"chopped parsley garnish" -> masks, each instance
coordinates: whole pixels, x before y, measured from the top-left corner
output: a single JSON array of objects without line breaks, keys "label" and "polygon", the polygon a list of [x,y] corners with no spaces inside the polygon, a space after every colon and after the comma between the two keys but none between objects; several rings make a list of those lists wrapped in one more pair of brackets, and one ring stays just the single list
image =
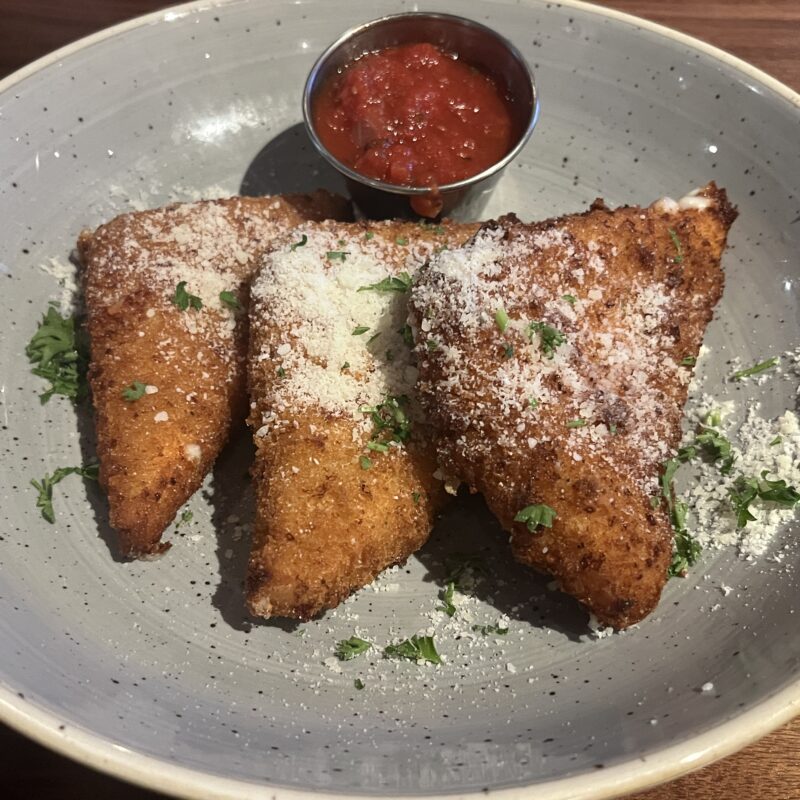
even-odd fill
[{"label": "chopped parsley garnish", "polygon": [[555,328],[544,322],[541,321],[537,322],[531,322],[528,327],[529,335],[532,340],[534,333],[538,334],[540,341],[540,348],[544,356],[549,359],[553,358],[557,347],[563,344],[566,340],[565,335]]},{"label": "chopped parsley garnish", "polygon": [[411,497],[412,495],[412,501],[415,506],[418,506],[421,498],[421,494],[417,491],[413,491]]},{"label": "chopped parsley garnish", "polygon": [[439,344],[436,340],[432,339],[426,339],[426,346],[429,352],[432,352],[438,349]]},{"label": "chopped parsley garnish", "polygon": [[360,325],[355,327],[352,332],[352,335],[357,336],[367,332],[370,328],[367,326]]},{"label": "chopped parsley garnish", "polygon": [[412,331],[410,325],[406,324],[397,332],[401,335],[404,343],[410,348],[414,346],[414,341]]},{"label": "chopped parsley garnish", "polygon": [[293,252],[297,250],[298,248],[306,245],[308,241],[308,238],[306,234],[302,234],[300,240],[294,243],[290,246],[290,250]]},{"label": "chopped parsley garnish", "polygon": [[570,429],[584,427],[588,424],[586,419],[577,418],[569,421],[566,423],[566,427]]},{"label": "chopped parsley garnish", "polygon": [[687,506],[682,502],[674,498],[672,483],[675,474],[681,463],[680,458],[667,460],[664,465],[664,469],[661,479],[662,493],[666,502],[674,533],[672,561],[668,569],[668,577],[684,576],[689,568],[696,563],[701,551],[700,545],[688,532],[685,525]]},{"label": "chopped parsley garnish", "polygon": [[531,532],[535,531],[537,527],[541,526],[551,528],[553,522],[557,515],[556,510],[545,504],[534,504],[526,507],[516,514],[514,521],[525,523]]},{"label": "chopped parsley garnish", "polygon": [[686,530],[685,525],[686,505],[676,500],[673,518],[674,532],[674,543],[672,560],[668,570],[668,577],[685,576],[689,568],[695,564],[701,554],[701,547],[698,541]]},{"label": "chopped parsley garnish", "polygon": [[748,368],[737,371],[731,376],[731,380],[738,380],[755,375],[775,367],[779,364],[779,357],[773,357]]},{"label": "chopped parsley garnish", "polygon": [[712,428],[704,428],[696,437],[695,441],[697,445],[698,443],[714,462],[721,461],[720,469],[720,473],[724,475],[729,474],[735,458],[732,449],[730,441],[718,431]]},{"label": "chopped parsley garnish", "polygon": [[504,333],[508,325],[509,319],[507,312],[501,308],[495,312],[494,319],[497,326],[501,333]]},{"label": "chopped parsley garnish", "polygon": [[680,362],[680,366],[693,366],[696,364],[697,358],[693,356],[688,356],[683,358]]},{"label": "chopped parsley garnish", "polygon": [[242,306],[237,296],[231,291],[223,290],[225,291],[220,292],[219,297],[220,301],[229,308],[234,311],[238,311],[242,310]]},{"label": "chopped parsley garnish", "polygon": [[342,262],[344,261],[346,256],[349,253],[346,251],[328,251],[326,254],[326,258],[331,261],[338,260]]},{"label": "chopped parsley garnish", "polygon": [[668,232],[676,251],[676,254],[673,259],[674,263],[679,264],[683,263],[683,253],[682,244],[678,235],[674,229],[670,228],[669,227]]},{"label": "chopped parsley garnish", "polygon": [[501,636],[506,636],[510,628],[506,627],[501,627],[495,624],[488,624],[482,625],[476,624],[472,626],[472,631],[481,633],[484,636],[492,635]]},{"label": "chopped parsley garnish", "polygon": [[376,332],[370,337],[369,338],[366,343],[368,345],[370,344],[378,338],[380,337],[381,333],[382,332]]},{"label": "chopped parsley garnish", "polygon": [[576,302],[576,297],[570,294],[564,294],[563,296],[562,294],[562,299],[569,303],[573,307]]},{"label": "chopped parsley garnish", "polygon": [[656,509],[660,508],[662,498],[656,495],[650,497],[650,502],[651,508]]},{"label": "chopped parsley garnish", "polygon": [[374,232],[370,231],[366,231],[363,237],[367,240],[371,240],[375,236]]},{"label": "chopped parsley garnish", "polygon": [[46,474],[41,482],[32,479],[30,483],[39,493],[35,504],[40,510],[43,518],[52,524],[56,521],[53,506],[53,487],[71,474],[77,474],[87,479],[98,480],[99,464],[91,464],[86,466],[76,467],[64,467],[56,469],[52,475]]},{"label": "chopped parsley garnish", "polygon": [[280,378],[285,378],[286,376],[286,371],[284,367],[281,366],[277,368],[276,373]]},{"label": "chopped parsley garnish", "polygon": [[775,446],[781,444],[783,440],[781,436],[776,436],[769,444],[770,447]]},{"label": "chopped parsley garnish", "polygon": [[730,498],[737,517],[737,529],[745,528],[748,522],[757,519],[750,511],[750,506],[756,499],[766,502],[775,503],[779,508],[790,509],[800,502],[800,495],[795,487],[789,485],[782,479],[772,481],[767,478],[768,471],[761,471],[761,479],[750,477],[739,476],[730,491]]},{"label": "chopped parsley garnish", "polygon": [[187,524],[191,522],[193,518],[193,512],[189,509],[184,509],[179,520],[176,524],[176,529],[179,529],[182,525]]},{"label": "chopped parsley garnish", "polygon": [[617,431],[618,427],[616,423],[610,423],[609,427],[609,431],[612,436],[617,434]]},{"label": "chopped parsley garnish", "polygon": [[409,439],[411,432],[411,422],[405,410],[408,400],[407,396],[402,395],[398,396],[389,396],[381,403],[375,406],[360,406],[359,411],[370,415],[373,423],[373,430],[368,447],[374,450],[378,450],[377,445],[382,445],[388,450],[386,446],[390,442],[404,443]]},{"label": "chopped parsley garnish", "polygon": [[362,455],[359,459],[360,465],[363,470],[369,470],[373,466],[373,462],[368,456]]},{"label": "chopped parsley garnish", "polygon": [[369,441],[367,444],[367,448],[372,451],[384,453],[388,452],[389,446],[381,442]]},{"label": "chopped parsley garnish", "polygon": [[435,664],[441,664],[441,659],[436,649],[433,636],[421,636],[415,635],[408,639],[397,643],[388,645],[383,652],[385,657],[390,658],[397,658],[418,661],[426,661]]},{"label": "chopped parsley garnish", "polygon": [[455,589],[455,585],[454,581],[450,581],[445,588],[439,592],[439,598],[442,602],[442,606],[437,606],[436,610],[444,612],[448,617],[453,617],[456,612],[456,608],[453,602],[453,598]]},{"label": "chopped parsley garnish", "polygon": [[401,245],[399,246],[404,246],[408,244],[408,238],[406,237],[398,236],[395,240],[396,244]]},{"label": "chopped parsley garnish", "polygon": [[371,643],[356,636],[352,636],[346,640],[340,640],[337,644],[335,650],[335,654],[341,661],[350,660],[367,651],[372,647]]},{"label": "chopped parsley garnish", "polygon": [[354,688],[358,690],[362,690],[366,687],[364,683],[360,678],[356,678],[355,680],[354,678]]},{"label": "chopped parsley garnish", "polygon": [[346,362],[343,363],[340,368],[340,371],[342,371],[346,370],[350,368],[350,363],[346,361]]},{"label": "chopped parsley garnish", "polygon": [[360,292],[364,291],[395,292],[402,293],[407,291],[411,288],[412,282],[412,278],[408,272],[403,271],[394,276],[389,276],[378,282],[373,284],[362,286],[357,290]]},{"label": "chopped parsley garnish", "polygon": [[[719,468],[721,474],[725,475],[729,474],[735,459],[730,441],[724,435],[714,428],[703,426],[693,442],[683,446],[679,449],[676,458],[677,462],[684,463],[690,461],[701,453],[714,462],[721,461]],[[718,425],[721,421],[719,410],[708,414],[707,421]]]},{"label": "chopped parsley garnish", "polygon": [[125,388],[122,392],[122,398],[129,402],[137,401],[146,394],[146,385],[140,381],[134,381],[131,385]]},{"label": "chopped parsley garnish", "polygon": [[512,344],[507,344],[503,346],[504,356],[507,359],[511,359],[514,355],[514,348]]},{"label": "chopped parsley garnish", "polygon": [[51,304],[26,348],[26,355],[33,366],[32,373],[50,382],[50,388],[40,395],[40,400],[43,405],[55,394],[62,395],[78,402],[87,396],[86,372],[88,364],[88,345],[84,331],[77,325],[75,316],[62,317],[55,306]]},{"label": "chopped parsley garnish", "polygon": [[193,295],[186,291],[187,281],[180,281],[177,285],[171,300],[181,311],[185,311],[191,308],[198,311],[202,309],[203,305],[202,300],[197,296]]},{"label": "chopped parsley garnish", "polygon": [[437,225],[433,230],[435,234],[440,235],[444,235],[445,231],[444,227],[440,225]]}]

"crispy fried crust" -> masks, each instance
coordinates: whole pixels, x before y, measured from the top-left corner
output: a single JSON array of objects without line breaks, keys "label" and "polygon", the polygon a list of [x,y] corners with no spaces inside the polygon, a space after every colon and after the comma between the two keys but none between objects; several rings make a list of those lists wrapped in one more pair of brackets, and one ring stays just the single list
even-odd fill
[{"label": "crispy fried crust", "polygon": [[[249,423],[254,431],[257,451],[253,475],[257,505],[253,542],[246,584],[248,609],[255,615],[307,619],[337,605],[354,590],[367,584],[389,565],[403,562],[426,541],[444,496],[441,482],[433,478],[435,462],[422,424],[416,424],[412,440],[383,454],[366,450],[372,429],[364,426],[357,402],[338,410],[322,406],[322,386],[308,385],[302,397],[285,387],[310,362],[320,359],[307,353],[302,334],[291,334],[296,325],[320,324],[316,337],[335,338],[338,318],[315,317],[319,310],[310,303],[295,303],[280,291],[270,291],[277,273],[285,269],[286,245],[268,257],[254,288],[248,382],[252,401]],[[300,233],[308,236],[307,251],[317,244],[321,262],[311,264],[307,271],[326,286],[321,296],[328,298],[335,288],[324,279],[341,275],[346,262],[324,258],[325,251],[345,251],[348,264],[363,249],[388,273],[413,272],[434,248],[464,243],[478,225],[419,226],[409,223],[342,224],[303,225],[291,238],[296,242]],[[321,384],[333,373],[354,372],[354,391],[388,366],[377,353],[361,374],[355,364],[325,364],[320,375]],[[392,308],[404,319],[407,293],[384,294]],[[284,370],[282,356],[290,347],[306,353]],[[393,324],[375,342],[387,348]],[[362,298],[354,284],[343,297]],[[368,454],[373,466],[364,470],[359,459]],[[349,323],[345,322],[347,339],[351,338]]]},{"label": "crispy fried crust", "polygon": [[[82,232],[78,244],[82,261],[91,356],[89,377],[95,409],[101,484],[108,493],[111,525],[118,531],[121,553],[132,558],[155,555],[169,548],[160,538],[182,504],[197,490],[226,440],[233,418],[243,415],[246,407],[244,363],[247,345],[247,315],[220,302],[219,292],[231,291],[245,311],[249,301],[249,282],[261,253],[275,237],[307,219],[350,218],[350,208],[344,200],[322,191],[314,194],[276,198],[236,198],[170,206],[163,209],[121,215],[93,232]],[[204,308],[181,310],[171,301],[179,281],[187,281],[186,291],[202,297]],[[139,400],[125,400],[122,393],[137,380],[151,388]]]},{"label": "crispy fried crust", "polygon": [[[664,505],[653,509],[651,497],[658,496],[661,467],[677,445],[691,370],[680,362],[697,354],[724,283],[719,261],[736,211],[714,184],[685,201],[609,210],[598,200],[587,213],[527,226],[510,217],[493,223],[476,236],[477,249],[442,256],[422,271],[411,295],[411,320],[418,330],[428,319],[430,336],[440,345],[432,352],[418,344],[420,397],[440,435],[440,462],[444,470],[482,493],[510,536],[513,552],[520,561],[558,577],[563,590],[575,596],[603,623],[622,629],[643,619],[656,605],[666,579],[672,551],[672,530]],[[551,528],[540,525],[531,530],[515,517],[523,508],[544,503],[558,514]],[[527,324],[544,321],[567,337],[548,359],[539,334],[530,332]],[[510,320],[503,334],[494,316],[501,308]]]}]

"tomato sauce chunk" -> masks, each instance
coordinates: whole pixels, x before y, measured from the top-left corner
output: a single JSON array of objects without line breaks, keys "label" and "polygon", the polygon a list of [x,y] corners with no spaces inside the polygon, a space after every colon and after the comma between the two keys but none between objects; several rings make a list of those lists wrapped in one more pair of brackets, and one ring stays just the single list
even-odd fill
[{"label": "tomato sauce chunk", "polygon": [[322,144],[340,161],[363,175],[397,185],[421,187],[438,187],[466,179],[487,169],[507,154],[517,138],[508,103],[497,86],[489,77],[432,44],[420,43],[391,47],[364,55],[347,66],[323,86],[313,112],[315,126]]}]

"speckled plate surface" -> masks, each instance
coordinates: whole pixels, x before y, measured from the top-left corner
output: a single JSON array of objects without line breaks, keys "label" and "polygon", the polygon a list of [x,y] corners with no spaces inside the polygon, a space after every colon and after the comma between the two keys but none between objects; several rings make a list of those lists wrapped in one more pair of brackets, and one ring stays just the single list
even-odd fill
[{"label": "speckled plate surface", "polygon": [[[399,2],[235,2],[185,6],[116,28],[45,59],[0,84],[0,262],[2,466],[0,500],[0,717],[49,746],[123,777],[186,797],[295,797],[309,793],[389,795],[479,795],[484,789],[503,797],[600,798],[665,780],[743,745],[800,710],[797,525],[781,532],[763,558],[748,563],[733,549],[707,552],[687,580],[670,581],[657,612],[633,631],[597,640],[578,606],[511,561],[501,533],[477,499],[460,502],[445,516],[426,549],[323,619],[300,626],[250,623],[242,613],[242,582],[251,499],[243,490],[250,449],[240,434],[192,503],[194,520],[171,534],[175,547],[158,562],[119,563],[111,556],[103,497],[73,476],[56,488],[56,525],[40,518],[29,479],[86,459],[92,452],[91,418],[59,397],[41,407],[41,383],[28,372],[23,350],[48,300],[62,291],[46,267],[52,257],[65,264],[78,231],[127,209],[211,194],[337,187],[336,180],[314,157],[299,129],[301,84],[315,57],[341,30],[373,16],[416,6]],[[611,203],[648,202],[717,179],[741,209],[725,259],[728,289],[708,334],[705,390],[721,398],[762,397],[762,414],[771,416],[796,403],[796,385],[786,373],[760,386],[735,387],[724,380],[734,355],[749,363],[797,346],[800,236],[800,102],[789,90],[745,64],[680,35],[586,5],[465,0],[424,5],[484,20],[515,41],[535,67],[544,110],[532,141],[502,181],[488,211],[537,218],[581,209],[599,194]],[[434,624],[446,663],[438,668],[366,657],[339,665],[330,661],[335,642],[356,632],[381,645]],[[445,556],[454,551],[479,553],[489,571],[452,620],[435,612]],[[507,636],[474,636],[471,625],[492,623],[509,615]]]}]

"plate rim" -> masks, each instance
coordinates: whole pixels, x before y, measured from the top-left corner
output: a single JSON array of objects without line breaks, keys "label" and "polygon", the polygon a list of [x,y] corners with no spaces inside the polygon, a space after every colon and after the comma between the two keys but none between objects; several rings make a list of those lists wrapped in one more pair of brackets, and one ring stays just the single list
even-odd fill
[{"label": "plate rim", "polygon": [[[9,688],[0,684],[0,721],[36,742],[60,754],[122,781],[190,800],[341,800],[344,794],[290,788],[215,775],[125,748],[112,740],[65,721]],[[487,791],[499,800],[532,800],[534,793],[537,800],[604,800],[653,787],[700,768],[736,752],[800,715],[800,678],[739,715],[672,746],[593,772],[549,780],[543,783]],[[559,5],[633,25],[700,52],[752,78],[800,110],[800,93],[749,62],[695,37],[638,16],[582,0],[559,0]],[[0,80],[0,96],[34,74],[82,50],[135,29],[231,5],[242,0],[191,0],[127,20],[76,40],[33,61]],[[481,800],[488,795],[482,791],[448,795],[455,800]],[[385,800],[385,795],[357,795],[362,800]],[[544,6],[546,0],[523,0],[527,6]],[[440,795],[417,795],[415,800],[437,800]]]}]

